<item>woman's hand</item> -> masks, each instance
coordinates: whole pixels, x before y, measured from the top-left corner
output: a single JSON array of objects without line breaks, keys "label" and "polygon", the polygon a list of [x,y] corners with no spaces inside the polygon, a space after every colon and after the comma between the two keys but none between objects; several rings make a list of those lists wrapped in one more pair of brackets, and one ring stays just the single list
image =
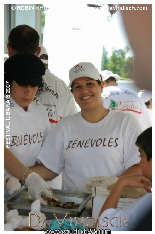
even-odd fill
[{"label": "woman's hand", "polygon": [[47,197],[52,199],[52,195],[53,195],[51,190],[49,186],[39,175],[40,174],[38,174],[34,172],[30,173],[32,174],[29,174],[25,181],[26,185],[27,185],[29,194],[32,199],[35,200],[39,198],[40,199],[42,204],[45,205],[47,205],[46,201],[44,201],[41,197],[42,194],[45,194]]}]

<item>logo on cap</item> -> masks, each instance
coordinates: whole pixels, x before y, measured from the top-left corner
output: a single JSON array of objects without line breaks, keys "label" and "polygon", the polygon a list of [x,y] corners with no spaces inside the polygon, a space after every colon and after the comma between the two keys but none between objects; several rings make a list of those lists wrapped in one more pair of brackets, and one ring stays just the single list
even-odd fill
[{"label": "logo on cap", "polygon": [[73,72],[78,73],[80,71],[85,71],[85,69],[82,65],[81,67],[79,64],[75,66],[75,69],[77,69]]}]

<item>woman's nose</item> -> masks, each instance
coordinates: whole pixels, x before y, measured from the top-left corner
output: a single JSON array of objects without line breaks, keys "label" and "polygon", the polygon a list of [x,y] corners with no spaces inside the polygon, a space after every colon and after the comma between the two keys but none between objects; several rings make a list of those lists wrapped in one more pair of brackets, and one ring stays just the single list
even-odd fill
[{"label": "woman's nose", "polygon": [[82,85],[81,90],[82,93],[87,92],[87,88],[88,90],[87,86],[83,86]]},{"label": "woman's nose", "polygon": [[25,91],[25,93],[31,93],[32,89],[32,87],[30,86],[26,86]]}]

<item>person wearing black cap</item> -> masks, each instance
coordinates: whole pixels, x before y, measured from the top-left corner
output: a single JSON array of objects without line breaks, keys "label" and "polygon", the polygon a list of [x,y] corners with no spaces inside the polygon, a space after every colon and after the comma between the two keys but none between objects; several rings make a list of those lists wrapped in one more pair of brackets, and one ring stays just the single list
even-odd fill
[{"label": "person wearing black cap", "polygon": [[[64,117],[77,113],[77,110],[73,96],[70,92],[68,87],[63,80],[60,79],[49,71],[50,70],[46,69],[43,78],[44,85],[42,91],[39,95],[36,96],[36,100],[37,100],[43,105],[44,105],[48,114],[50,123],[52,127],[53,126]],[[18,25],[10,31],[8,39],[7,50],[8,48],[8,53],[9,57],[10,57],[15,54],[23,52],[26,53],[30,53],[40,57],[43,53],[47,53],[44,48],[45,47],[39,46],[39,35],[37,31],[33,28],[28,25]]]},{"label": "person wearing black cap", "polygon": [[[45,72],[45,68],[41,60],[32,54],[24,53],[20,53],[14,55],[7,59],[4,65],[4,93],[5,97],[4,102],[4,128],[4,134],[6,142],[6,147],[9,151],[13,153],[22,164],[26,166],[26,170],[23,174],[23,180],[24,180],[29,170],[29,167],[34,165],[36,161],[36,158],[42,146],[42,144],[50,130],[50,125],[46,111],[42,105],[34,101],[35,96],[37,91],[41,90],[43,84],[42,77]],[[34,199],[38,197],[41,190],[45,187],[43,184],[43,180],[35,173],[31,173],[26,180],[26,184],[30,187],[30,182],[33,189],[34,189],[36,184],[40,182],[40,186],[36,189]],[[47,196],[50,196],[49,192]]]},{"label": "person wearing black cap", "polygon": [[[45,69],[43,64],[35,55],[23,53],[19,53],[11,57],[5,62],[4,67],[5,77],[4,90],[5,88],[4,93],[6,93],[6,83],[10,85],[12,87],[11,96],[12,96],[14,100],[19,98],[20,99],[18,104],[23,108],[24,106],[24,110],[27,110],[28,106],[33,100],[38,89],[40,90],[43,86],[43,82],[42,77],[45,73]],[[23,87],[23,91],[24,93],[27,88],[27,86],[31,87],[31,88],[30,92],[26,92],[26,94],[22,94],[21,88],[22,89]],[[20,88],[20,93],[16,90],[16,89]],[[22,98],[18,97],[21,92]]]},{"label": "person wearing black cap", "polygon": [[[73,96],[65,82],[53,74],[46,68],[43,78],[44,85],[42,91],[36,96],[36,100],[42,104],[45,107],[48,114],[49,120],[52,127],[56,125],[61,119],[69,115],[77,113],[77,110]],[[47,53],[44,48],[39,46],[39,35],[37,31],[33,28],[28,25],[18,25],[10,31],[9,35],[8,40],[7,48],[9,57],[13,56],[13,55],[21,52],[26,53],[30,53],[35,55],[41,58],[41,55]],[[57,189],[62,187],[62,180],[61,175],[55,179],[52,183],[52,187]],[[44,63],[46,67],[48,60],[46,60],[46,64]]]}]

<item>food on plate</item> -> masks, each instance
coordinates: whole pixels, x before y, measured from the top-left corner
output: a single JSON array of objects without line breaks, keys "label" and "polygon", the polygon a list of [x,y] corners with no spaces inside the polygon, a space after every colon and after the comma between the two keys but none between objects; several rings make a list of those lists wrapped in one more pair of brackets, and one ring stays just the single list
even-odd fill
[{"label": "food on plate", "polygon": [[76,203],[72,202],[69,202],[63,203],[59,201],[56,197],[52,195],[52,198],[49,198],[44,194],[40,196],[46,201],[48,206],[56,206],[57,207],[69,209],[73,207],[72,206]]}]

